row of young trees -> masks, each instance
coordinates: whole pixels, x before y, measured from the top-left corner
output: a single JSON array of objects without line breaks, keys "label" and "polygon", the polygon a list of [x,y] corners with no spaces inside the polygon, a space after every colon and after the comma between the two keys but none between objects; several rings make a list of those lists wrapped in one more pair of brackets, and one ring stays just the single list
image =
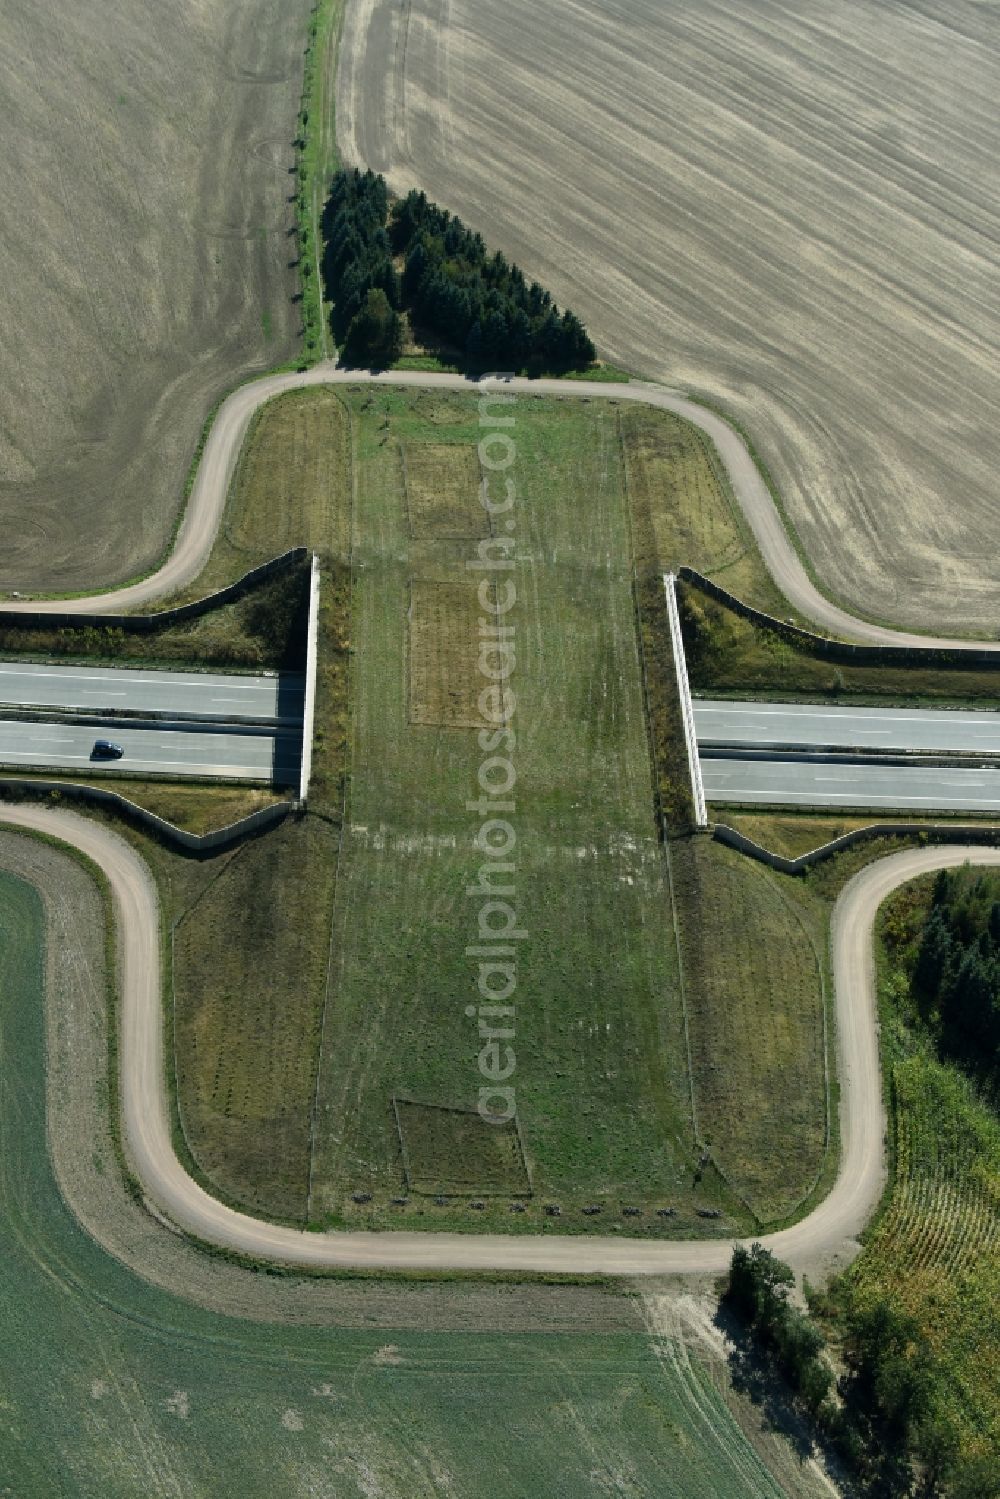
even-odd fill
[{"label": "row of young trees", "polygon": [[792,1270],[758,1243],[749,1248],[735,1246],[724,1299],[750,1330],[762,1351],[775,1361],[802,1410],[851,1468],[860,1492],[875,1499],[946,1495],[951,1499],[988,1499],[996,1494],[995,1475],[989,1461],[959,1459],[955,1432],[945,1409],[943,1381],[927,1338],[917,1321],[885,1299],[859,1301],[848,1295],[838,1305],[844,1371],[838,1381],[824,1354],[825,1340],[812,1318],[788,1300],[794,1281]]},{"label": "row of young trees", "polygon": [[333,333],[348,360],[388,364],[398,357],[403,334],[404,311],[424,340],[444,348],[468,367],[555,372],[586,368],[595,359],[595,349],[581,321],[570,311],[561,312],[545,289],[531,281],[500,252],[490,254],[481,236],[468,229],[462,221],[415,191],[390,205],[385,179],[369,171],[343,170],[336,174],[324,215],[324,281],[333,306]]},{"label": "row of young trees", "polygon": [[926,1017],[934,1025],[941,1049],[962,1061],[994,1093],[1000,1084],[1000,877],[988,873],[974,876],[965,870],[941,871],[936,878],[929,917],[922,937],[913,974],[913,989]]}]

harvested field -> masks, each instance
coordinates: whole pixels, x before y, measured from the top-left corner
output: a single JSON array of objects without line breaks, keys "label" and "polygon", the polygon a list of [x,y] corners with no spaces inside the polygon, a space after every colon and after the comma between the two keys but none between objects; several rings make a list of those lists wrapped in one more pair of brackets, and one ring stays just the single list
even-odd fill
[{"label": "harvested field", "polygon": [[516,0],[486,8],[472,0],[361,0],[347,8],[339,72],[337,126],[344,159],[383,171],[397,192],[416,186],[461,215],[584,318],[602,353],[624,366],[709,395],[747,425],[823,585],[857,611],[913,626],[995,633],[1000,527],[997,502],[1000,309],[994,272],[1000,220],[1000,120],[994,107],[1000,39],[994,6],[931,0],[863,6],[848,0],[813,6],[709,0],[667,7],[658,0]]},{"label": "harvested field", "polygon": [[764,1224],[790,1214],[822,1172],[826,1156],[827,1118],[824,1009],[819,954],[798,905],[781,887],[780,878],[739,855],[701,838],[674,845],[673,860],[686,988],[695,1103],[700,1132],[721,1172]]},{"label": "harvested field", "polygon": [[410,723],[455,728],[479,728],[485,723],[476,706],[483,682],[477,670],[479,607],[474,580],[450,583],[413,580],[410,589],[409,672],[410,683],[409,714]]},{"label": "harvested field", "polygon": [[444,444],[426,442],[405,444],[401,449],[411,536],[415,538],[474,538],[489,535],[489,517],[479,498],[481,472],[476,448],[466,444]]},{"label": "harvested field", "polygon": [[183,6],[149,5],[133,0],[82,0],[70,6],[39,6],[28,0],[9,0],[0,17],[0,114],[4,121],[0,163],[6,213],[0,260],[0,323],[9,378],[0,392],[0,507],[6,540],[0,565],[0,588],[80,591],[130,578],[155,564],[170,536],[199,434],[212,403],[241,377],[292,355],[299,332],[290,195],[308,0],[199,0]]}]

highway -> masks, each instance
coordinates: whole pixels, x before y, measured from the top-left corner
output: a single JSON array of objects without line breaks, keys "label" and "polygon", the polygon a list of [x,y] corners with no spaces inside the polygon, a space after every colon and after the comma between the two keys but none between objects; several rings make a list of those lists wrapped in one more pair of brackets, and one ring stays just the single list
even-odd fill
[{"label": "highway", "polygon": [[[0,719],[0,763],[9,769],[90,771],[110,769],[137,776],[152,772],[173,777],[214,778],[294,784],[299,776],[300,730],[234,729],[222,732],[196,724],[147,723],[142,727],[120,723],[96,725],[67,722],[33,722]],[[110,739],[125,750],[124,758],[114,760],[90,758],[96,738]]]},{"label": "highway", "polygon": [[761,703],[696,699],[693,705],[697,737],[700,745],[789,746],[840,748],[891,751],[927,751],[1000,755],[1000,712]]},{"label": "highway", "polygon": [[193,716],[205,719],[301,720],[304,689],[303,674],[235,675],[111,667],[51,666],[0,660],[0,703],[18,707],[51,707],[98,712],[103,710]]},{"label": "highway", "polygon": [[997,814],[1000,810],[1000,768],[946,767],[868,763],[836,763],[817,755],[801,759],[770,760],[761,758],[717,757],[711,754],[700,756],[706,798],[711,802],[756,803],[845,808],[879,808],[897,811],[930,812],[974,811]]}]

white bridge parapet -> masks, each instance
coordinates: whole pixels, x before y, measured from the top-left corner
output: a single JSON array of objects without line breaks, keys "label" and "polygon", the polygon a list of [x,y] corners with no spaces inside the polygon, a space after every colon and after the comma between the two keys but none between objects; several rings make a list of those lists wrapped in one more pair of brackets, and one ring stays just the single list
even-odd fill
[{"label": "white bridge parapet", "polygon": [[311,562],[310,591],[307,638],[307,655],[303,721],[299,797],[300,804],[306,803],[310,779],[314,730],[317,670],[317,646],[319,611],[320,572],[318,558],[314,552]]},{"label": "white bridge parapet", "polygon": [[672,573],[665,573],[663,577],[682,718],[690,772],[696,825],[700,828],[706,827],[708,822],[685,654],[676,597],[676,576]]}]

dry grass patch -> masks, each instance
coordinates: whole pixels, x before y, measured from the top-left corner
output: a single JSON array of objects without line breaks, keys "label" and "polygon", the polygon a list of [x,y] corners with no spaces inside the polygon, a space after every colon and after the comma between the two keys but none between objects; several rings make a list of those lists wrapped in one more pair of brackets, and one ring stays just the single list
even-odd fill
[{"label": "dry grass patch", "polygon": [[409,681],[409,720],[414,724],[456,728],[480,728],[486,723],[478,709],[478,699],[485,682],[478,672],[479,621],[481,616],[475,582],[449,583],[412,580],[410,592]]},{"label": "dry grass patch", "polygon": [[0,560],[0,588],[62,592],[124,581],[155,566],[168,544],[202,425],[214,402],[242,378],[294,356],[300,323],[289,195],[308,0],[215,0],[179,6],[142,4],[137,0],[85,0],[53,8],[12,0],[0,9],[0,116],[4,120],[0,152],[6,211],[0,257],[0,315],[7,368],[18,371],[0,390],[0,503],[5,539]]},{"label": "dry grass patch", "polygon": [[158,782],[116,781],[106,788],[118,793],[182,829],[197,834],[203,834],[226,827],[281,799],[266,789],[185,786]]},{"label": "dry grass patch", "polygon": [[485,1121],[477,1111],[422,1104],[395,1098],[393,1103],[408,1188],[416,1193],[528,1195],[532,1188],[516,1120],[500,1124]]},{"label": "dry grass patch", "polygon": [[481,474],[477,451],[472,445],[454,443],[405,442],[400,445],[411,536],[418,539],[449,538],[477,538],[489,534],[489,517],[479,498]]},{"label": "dry grass patch", "polygon": [[723,1174],[763,1224],[790,1214],[821,1174],[828,1142],[825,1029],[820,964],[810,935],[775,877],[745,858],[699,837],[676,843],[672,852],[689,1010],[690,1042],[698,1128]]},{"label": "dry grass patch", "polygon": [[232,545],[243,552],[266,557],[302,545],[321,550],[346,551],[347,511],[340,500],[349,481],[350,461],[349,418],[340,397],[330,389],[315,388],[281,394],[261,408],[244,449],[226,515],[225,532]]}]

